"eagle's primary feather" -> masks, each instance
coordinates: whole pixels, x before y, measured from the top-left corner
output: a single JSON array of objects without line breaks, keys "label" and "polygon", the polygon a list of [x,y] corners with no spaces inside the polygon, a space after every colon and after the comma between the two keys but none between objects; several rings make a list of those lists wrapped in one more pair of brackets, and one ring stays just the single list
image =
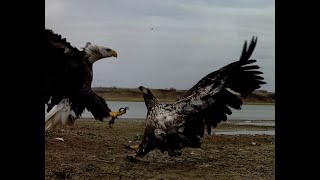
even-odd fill
[{"label": "eagle's primary feather", "polygon": [[227,116],[232,114],[230,107],[236,109],[241,109],[242,103],[241,97],[246,97],[265,83],[260,75],[259,66],[253,64],[256,60],[249,59],[252,54],[257,42],[257,38],[253,37],[247,49],[247,42],[245,41],[240,59],[223,67],[220,69],[209,74],[203,78],[194,86],[181,97],[171,104],[161,104],[148,88],[141,86],[139,88],[143,95],[147,109],[148,109],[146,121],[146,126],[143,139],[139,146],[136,146],[137,154],[142,157],[149,152],[157,148],[163,152],[168,150],[168,154],[172,156],[180,154],[180,150],[185,147],[200,147],[200,140],[203,136],[205,131],[205,127],[207,127],[207,132],[211,134],[211,127],[216,127],[219,122],[227,120]]},{"label": "eagle's primary feather", "polygon": [[[101,59],[111,57],[117,57],[117,52],[107,47],[92,45],[88,42],[82,50],[79,50],[71,45],[67,40],[49,29],[45,29],[45,63],[44,74],[45,92],[44,101],[48,106],[48,113],[46,118],[46,122],[49,122],[53,117],[57,118],[58,117],[70,116],[69,118],[73,120],[81,116],[85,108],[92,113],[95,119],[102,120],[110,117],[109,112],[111,111],[103,98],[99,96],[91,90],[91,85],[93,77],[93,63]],[[58,119],[52,122],[59,122],[59,118]],[[62,115],[54,115],[59,112]],[[57,110],[58,106],[61,110]],[[61,111],[63,108],[65,111]]]}]

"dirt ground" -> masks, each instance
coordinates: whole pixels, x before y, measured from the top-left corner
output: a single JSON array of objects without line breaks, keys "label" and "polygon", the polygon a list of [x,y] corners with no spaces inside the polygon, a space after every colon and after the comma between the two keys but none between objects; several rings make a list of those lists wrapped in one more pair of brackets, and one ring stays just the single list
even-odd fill
[{"label": "dirt ground", "polygon": [[[86,120],[82,119],[76,121],[75,125],[62,130],[56,130],[46,139],[45,162],[45,171],[46,179],[50,180],[57,179],[79,179],[83,180],[110,179],[205,179],[226,179],[230,180],[235,179],[275,179],[275,135],[206,135],[202,140],[202,147],[198,149],[186,148],[182,150],[182,155],[178,157],[171,157],[157,150],[151,152],[144,157],[138,159],[134,162],[127,160],[126,155],[133,152],[125,149],[124,145],[138,144],[144,129],[143,121],[133,120],[117,120],[112,129],[108,127],[108,123],[105,123],[93,120]],[[219,125],[216,131],[245,130],[274,130],[273,127],[267,127],[243,125],[237,125],[229,123],[224,123]],[[64,142],[57,140],[58,137],[63,138]]]}]

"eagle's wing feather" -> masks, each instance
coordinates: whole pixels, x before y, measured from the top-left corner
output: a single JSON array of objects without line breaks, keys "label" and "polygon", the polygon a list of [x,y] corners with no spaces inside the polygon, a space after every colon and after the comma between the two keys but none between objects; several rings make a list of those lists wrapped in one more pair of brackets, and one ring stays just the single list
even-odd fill
[{"label": "eagle's wing feather", "polygon": [[[81,58],[75,57],[80,54],[78,48],[72,47],[70,43],[66,41],[66,39],[61,37],[61,35],[55,34],[52,30],[46,29],[45,32],[46,45],[45,60],[44,78],[45,88],[45,102],[47,103],[51,96],[55,96],[60,95],[66,90],[62,87],[68,87],[70,83],[78,83],[80,87],[81,82],[73,82],[72,77],[67,75],[73,74],[70,72],[75,70],[82,66]],[[76,79],[78,78],[73,78],[73,80]]]},{"label": "eagle's wing feather", "polygon": [[47,48],[50,48],[51,50],[55,50],[57,54],[56,55],[58,56],[65,57],[69,55],[75,54],[79,52],[79,50],[71,45],[66,39],[61,37],[61,35],[55,33],[51,30],[49,29],[45,29],[46,40]]},{"label": "eagle's wing feather", "polygon": [[[257,61],[249,59],[256,45],[257,38],[253,37],[247,50],[247,41],[244,45],[240,60],[229,64],[216,71],[209,74],[203,78],[194,86],[175,102],[174,105],[180,112],[182,114],[186,116],[186,123],[190,122],[204,125],[203,121],[207,126],[209,134],[211,131],[211,126],[215,126],[223,120],[227,120],[226,114],[231,115],[232,113],[229,107],[240,109],[242,105],[242,101],[240,97],[246,97],[265,83],[259,74],[263,74],[259,70],[259,65],[251,65]],[[202,129],[197,131],[202,132]],[[197,134],[202,136],[204,134]],[[203,128],[203,126],[199,128]]]},{"label": "eagle's wing feather", "polygon": [[[109,113],[111,111],[103,98],[99,96],[94,92],[90,89],[82,89],[78,91],[75,94],[70,97],[72,103],[71,108],[75,113],[78,118],[83,112],[86,109],[91,112],[95,119],[101,120],[102,122],[103,118],[107,118],[110,116]],[[75,110],[74,106],[75,107],[77,108]]]}]

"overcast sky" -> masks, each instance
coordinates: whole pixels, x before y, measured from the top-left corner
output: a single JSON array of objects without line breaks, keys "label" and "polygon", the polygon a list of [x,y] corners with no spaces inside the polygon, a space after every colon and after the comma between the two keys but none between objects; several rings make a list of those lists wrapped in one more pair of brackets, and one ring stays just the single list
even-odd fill
[{"label": "overcast sky", "polygon": [[118,52],[118,58],[110,58],[99,61],[94,64],[94,74],[93,87],[112,87],[110,86],[136,88],[141,85],[151,88],[164,88],[189,89],[203,77],[209,73],[239,59],[244,41],[251,39],[253,35],[258,36],[258,43],[252,57],[258,60],[258,64],[264,73],[263,77],[267,83],[261,89],[275,91],[275,12],[274,1],[268,0],[231,0],[227,1],[219,0],[199,0],[195,1],[185,0],[141,0],[137,1],[131,0],[45,0],[45,26],[66,38],[74,46],[81,49],[88,41],[94,44],[110,47]]}]

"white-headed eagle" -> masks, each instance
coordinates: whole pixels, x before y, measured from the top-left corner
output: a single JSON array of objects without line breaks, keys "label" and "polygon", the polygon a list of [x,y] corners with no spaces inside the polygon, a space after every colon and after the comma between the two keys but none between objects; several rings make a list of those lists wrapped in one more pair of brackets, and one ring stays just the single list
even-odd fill
[{"label": "white-headed eagle", "polygon": [[259,71],[259,66],[253,64],[257,60],[249,59],[253,52],[257,42],[257,38],[253,37],[248,48],[246,40],[239,60],[229,64],[216,71],[209,74],[203,78],[194,86],[181,97],[171,104],[161,104],[148,88],[141,86],[139,88],[142,93],[147,109],[146,125],[142,141],[139,145],[133,146],[126,146],[126,148],[133,149],[137,152],[133,155],[127,157],[134,158],[137,156],[143,157],[149,152],[157,148],[163,152],[167,151],[170,156],[181,155],[181,149],[187,147],[196,148],[200,148],[200,140],[204,135],[206,126],[209,135],[211,132],[211,127],[216,127],[221,120],[226,121],[228,115],[233,114],[229,107],[239,110],[243,104],[241,97],[245,98],[265,83],[260,75],[264,73]]},{"label": "white-headed eagle", "polygon": [[105,120],[110,117],[109,113],[111,111],[103,98],[99,96],[91,90],[91,85],[93,78],[93,63],[101,59],[111,57],[117,57],[117,52],[107,47],[92,45],[89,41],[82,50],[79,50],[73,46],[58,34],[49,29],[45,29],[45,42],[46,46],[45,51],[45,57],[44,78],[45,88],[44,101],[48,106],[48,113],[45,118],[46,124],[46,130],[57,125],[73,124],[74,120],[80,117],[85,108],[92,113],[95,118],[101,121]]}]

